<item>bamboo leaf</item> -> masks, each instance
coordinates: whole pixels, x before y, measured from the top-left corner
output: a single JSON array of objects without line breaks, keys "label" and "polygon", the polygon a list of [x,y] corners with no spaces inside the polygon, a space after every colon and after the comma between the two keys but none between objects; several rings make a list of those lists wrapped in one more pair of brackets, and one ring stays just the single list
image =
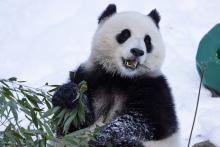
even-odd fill
[{"label": "bamboo leaf", "polygon": [[52,107],[48,100],[45,98],[44,99],[45,103],[48,109],[51,109]]},{"label": "bamboo leaf", "polygon": [[31,117],[33,122],[36,127],[37,129],[38,127],[38,120],[35,112],[33,111],[35,110],[31,110]]},{"label": "bamboo leaf", "polygon": [[38,103],[40,101],[37,101],[38,97],[35,97],[35,98],[32,96],[28,94],[22,89],[21,88],[21,93],[29,100],[32,105],[38,108],[39,108]]},{"label": "bamboo leaf", "polygon": [[60,118],[64,118],[65,114],[67,109],[63,109],[59,114],[54,117]]},{"label": "bamboo leaf", "polygon": [[[83,92],[87,91],[87,86],[85,82],[80,83],[80,90],[77,96],[77,100],[79,100],[79,102],[75,109],[68,109],[57,107],[52,107],[51,101],[52,93],[59,85],[52,85],[46,84],[46,86],[55,87],[52,89],[44,90],[23,85],[22,81],[18,81],[16,77],[13,77],[7,80],[0,80],[0,119],[8,123],[3,124],[8,126],[3,130],[4,133],[2,135],[0,131],[0,146],[5,146],[4,143],[7,143],[7,146],[25,147],[40,146],[49,146],[48,140],[51,140],[59,142],[64,142],[66,146],[87,146],[85,142],[86,134],[73,134],[65,140],[64,138],[56,138],[54,135],[55,128],[56,126],[54,122],[58,123],[63,128],[65,133],[67,133],[71,125],[78,127],[81,123],[85,121],[85,113],[83,109],[82,96]],[[24,113],[25,118],[21,120],[19,117],[19,113]],[[26,127],[25,128],[21,125],[23,120],[27,120]]]},{"label": "bamboo leaf", "polygon": [[43,118],[48,117],[53,114],[54,114],[53,111],[53,109],[50,109],[48,110],[44,113],[43,114],[41,117]]},{"label": "bamboo leaf", "polygon": [[69,129],[69,127],[70,127],[72,123],[75,118],[76,115],[71,115],[64,123],[64,130],[65,134],[68,133]]},{"label": "bamboo leaf", "polygon": [[0,80],[1,83],[7,87],[10,88],[10,87],[3,79],[2,81]]},{"label": "bamboo leaf", "polygon": [[54,92],[59,88],[56,87],[48,91],[49,93]]},{"label": "bamboo leaf", "polygon": [[11,109],[16,122],[18,121],[18,115],[16,110],[15,109]]},{"label": "bamboo leaf", "polygon": [[54,113],[54,115],[57,115],[61,109],[61,108],[57,106],[58,107],[53,107],[52,113]]},{"label": "bamboo leaf", "polygon": [[51,127],[49,127],[47,123],[44,123],[44,127],[47,133],[51,136],[53,136],[53,131],[52,133]]},{"label": "bamboo leaf", "polygon": [[14,136],[20,139],[24,139],[22,135],[21,137],[21,134],[18,132],[13,130],[11,131],[13,135]]},{"label": "bamboo leaf", "polygon": [[3,97],[4,96],[11,99],[12,96],[13,98],[13,95],[11,91],[10,92],[9,88],[3,86],[2,88],[3,92],[2,90]]},{"label": "bamboo leaf", "polygon": [[81,124],[85,122],[85,114],[83,106],[81,99],[79,105],[78,114],[79,120]]},{"label": "bamboo leaf", "polygon": [[12,77],[8,79],[10,82],[17,81],[17,78],[16,77]]},{"label": "bamboo leaf", "polygon": [[81,81],[79,84],[80,90],[81,95],[82,94],[86,91],[87,91],[88,87],[87,86],[86,81]]}]

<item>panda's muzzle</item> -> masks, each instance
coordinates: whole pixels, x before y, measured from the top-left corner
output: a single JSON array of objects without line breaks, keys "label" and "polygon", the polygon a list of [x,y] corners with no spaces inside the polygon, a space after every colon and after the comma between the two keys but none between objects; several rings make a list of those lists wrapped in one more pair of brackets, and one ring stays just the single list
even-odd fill
[{"label": "panda's muzzle", "polygon": [[140,57],[144,55],[144,51],[143,51],[140,49],[136,48],[132,48],[130,51],[133,56],[130,58],[124,59],[126,58],[122,58],[123,63],[126,68],[131,69],[133,70],[137,68],[140,62],[139,61],[139,57]]}]

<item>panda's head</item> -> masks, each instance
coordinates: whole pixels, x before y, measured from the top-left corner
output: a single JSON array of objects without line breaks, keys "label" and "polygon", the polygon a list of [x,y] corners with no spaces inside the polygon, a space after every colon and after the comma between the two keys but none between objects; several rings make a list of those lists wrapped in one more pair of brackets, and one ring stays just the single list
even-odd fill
[{"label": "panda's head", "polygon": [[144,74],[149,74],[156,73],[159,71],[164,59],[165,54],[163,42],[161,35],[159,31],[159,25],[160,17],[156,9],[151,11],[148,15],[144,15],[137,12],[128,12],[116,13],[116,7],[114,4],[110,4],[104,11],[99,18],[99,25],[97,30],[94,36],[92,44],[92,49],[90,57],[88,61],[90,65],[98,64],[102,66],[107,72],[117,73],[123,76],[132,77]]}]

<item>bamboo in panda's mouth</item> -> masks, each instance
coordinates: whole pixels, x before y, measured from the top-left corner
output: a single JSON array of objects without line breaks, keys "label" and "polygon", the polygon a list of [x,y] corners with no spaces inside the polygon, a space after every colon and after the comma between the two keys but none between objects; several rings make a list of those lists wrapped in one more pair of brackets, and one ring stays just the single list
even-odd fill
[{"label": "bamboo in panda's mouth", "polygon": [[132,69],[136,69],[138,67],[139,61],[138,61],[134,59],[135,60],[129,59],[123,59],[123,62],[126,67]]}]

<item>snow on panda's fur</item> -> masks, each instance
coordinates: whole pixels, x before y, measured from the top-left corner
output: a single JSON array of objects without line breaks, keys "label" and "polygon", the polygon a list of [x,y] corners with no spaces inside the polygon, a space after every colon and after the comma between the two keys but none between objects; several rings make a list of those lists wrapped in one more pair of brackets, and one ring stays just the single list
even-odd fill
[{"label": "snow on panda's fur", "polygon": [[[76,97],[77,93],[79,89],[77,84],[84,80],[88,83],[88,90],[83,98],[84,108],[86,112],[86,122],[77,128],[71,127],[69,132],[92,126],[101,120],[101,118],[105,118],[104,123],[95,139],[88,142],[93,146],[106,146],[110,144],[114,146],[128,146],[133,147],[137,146],[158,147],[178,147],[178,126],[172,94],[165,78],[160,71],[161,66],[163,62],[165,54],[163,42],[159,29],[160,16],[156,10],[152,10],[147,16],[136,12],[127,12],[117,13],[115,4],[110,4],[101,15],[99,18],[99,24],[93,39],[91,54],[88,60],[77,69],[74,78],[68,83],[61,86],[54,95],[52,101],[54,106],[60,106],[64,108],[74,108],[78,101],[73,101]],[[56,134],[62,135],[62,126]]]}]

